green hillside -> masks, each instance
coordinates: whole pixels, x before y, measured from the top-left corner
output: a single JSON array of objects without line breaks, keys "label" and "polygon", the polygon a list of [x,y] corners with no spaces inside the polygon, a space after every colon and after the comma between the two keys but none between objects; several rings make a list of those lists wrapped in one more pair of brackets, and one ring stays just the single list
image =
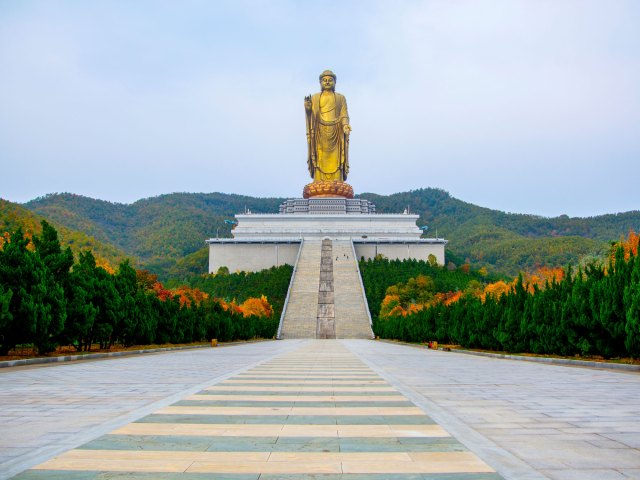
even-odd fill
[{"label": "green hillside", "polygon": [[[374,202],[379,213],[398,213],[407,208],[420,215],[419,225],[429,225],[428,236],[438,235],[449,240],[450,259],[457,263],[469,261],[476,268],[485,266],[492,271],[511,276],[522,270],[528,270],[541,266],[558,266],[579,262],[583,257],[599,256],[608,250],[609,242],[627,234],[630,229],[640,230],[640,211],[583,218],[558,217],[554,218],[507,213],[476,206],[454,198],[443,190],[428,188],[386,196],[369,193],[359,195]],[[230,237],[230,226],[223,221],[248,208],[255,213],[276,213],[283,198],[259,198],[218,193],[175,193],[141,200],[131,204],[118,204],[71,194],[52,194],[26,203],[25,207],[61,226],[84,232],[98,241],[112,244],[164,279],[185,278],[195,273],[207,271],[207,255],[204,240],[215,236]]]},{"label": "green hillside", "polygon": [[196,251],[177,260],[166,272],[164,276],[178,284],[187,283],[195,276],[201,275],[208,271],[209,261],[209,248],[205,246]]},{"label": "green hillside", "polygon": [[[115,267],[129,255],[122,249],[118,248],[109,242],[107,238],[100,240],[93,236],[89,229],[85,230],[71,228],[63,222],[51,219],[49,215],[39,215],[18,204],[0,199],[0,234],[13,231],[19,227],[28,235],[40,234],[42,227],[40,222],[43,218],[49,221],[58,231],[62,245],[71,247],[76,257],[81,250],[87,249],[92,250],[96,258],[105,260],[114,267]],[[78,215],[70,211],[67,215],[78,217]]]},{"label": "green hillside", "polygon": [[[231,226],[223,221],[233,219],[233,215],[248,208],[255,213],[276,212],[283,199],[260,199],[251,197],[216,193],[203,194],[176,193],[140,200],[130,205],[113,203],[65,193],[48,195],[29,202],[24,205],[35,212],[60,224],[79,230],[88,232],[97,239],[113,243],[150,270],[167,279],[168,272],[174,272],[176,262],[185,263],[185,257],[203,248],[205,239],[217,236],[230,237]],[[191,270],[187,268],[184,272],[180,269],[175,274],[180,275]],[[206,261],[198,271],[206,272]]]},{"label": "green hillside", "polygon": [[577,263],[585,257],[598,257],[608,252],[610,242],[618,240],[632,229],[636,231],[640,230],[640,211],[636,211],[583,218],[572,218],[565,215],[553,218],[531,215],[507,213],[470,204],[452,197],[444,190],[428,188],[385,196],[365,192],[360,196],[374,202],[378,213],[400,212],[409,206],[410,212],[421,215],[417,224],[430,226],[427,236],[438,236],[449,240],[448,248],[458,261],[467,261],[477,268],[483,267],[512,277],[522,270],[531,270],[541,266],[563,266],[569,263]]},{"label": "green hillside", "polygon": [[531,238],[569,236],[578,236],[602,241],[619,240],[619,235],[626,235],[630,228],[638,229],[640,225],[640,211],[634,211],[589,217],[569,217],[565,215],[557,217],[544,217],[535,215],[507,213],[478,206],[453,198],[442,189],[427,188],[385,196],[370,193],[364,193],[358,196],[373,201],[376,205],[378,213],[402,212],[408,206],[412,212],[420,215],[420,222],[430,226],[431,232],[437,227],[439,236],[452,237],[452,232],[463,226],[474,225],[491,225],[503,228],[515,234]]}]

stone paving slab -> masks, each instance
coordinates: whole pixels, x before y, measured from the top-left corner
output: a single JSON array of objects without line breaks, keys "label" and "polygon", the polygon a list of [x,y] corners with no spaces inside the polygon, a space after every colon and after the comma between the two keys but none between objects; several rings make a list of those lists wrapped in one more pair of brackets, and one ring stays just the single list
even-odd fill
[{"label": "stone paving slab", "polygon": [[[16,479],[53,478],[61,473],[71,474],[70,478],[112,478],[120,472],[130,478],[144,478],[149,474],[174,475],[167,478],[191,478],[197,474],[208,474],[215,478],[241,478],[245,475],[259,475],[251,478],[370,478],[383,474],[384,478],[502,479],[493,469],[406,399],[391,406],[368,400],[370,383],[385,385],[399,397],[403,397],[369,369],[365,384],[353,371],[363,371],[364,363],[337,341],[315,341],[306,343],[298,349],[267,361],[258,368],[228,378],[215,385],[234,392],[235,398],[243,396],[241,377],[254,377],[254,387],[287,388],[277,393],[294,398],[286,402],[269,402],[251,392],[243,397],[240,405],[230,406],[200,393],[186,395],[191,401],[179,400],[83,445],[60,454],[15,477]],[[296,401],[297,393],[306,393],[308,387],[322,387],[323,400],[316,400],[312,407],[304,394],[302,403]],[[360,401],[340,402],[333,391],[345,387],[351,388],[351,397],[359,397]],[[277,373],[289,366],[299,369],[299,376]],[[348,375],[333,372],[333,366],[344,368]],[[324,373],[315,370],[320,365]]]},{"label": "stone paving slab", "polygon": [[265,360],[299,347],[301,341],[263,342],[236,345],[223,348],[207,348],[111,358],[100,360],[5,368],[0,370],[0,474],[0,479],[5,479],[54,455],[73,448],[159,408],[244,370]]},{"label": "stone paving slab", "polygon": [[[477,357],[364,340],[323,341],[322,350],[333,343],[346,348],[356,361],[315,362],[311,370],[302,357],[286,355],[301,347],[309,348],[317,342],[291,340],[211,349],[50,366],[9,368],[0,373],[0,480],[74,448],[78,451],[184,451],[193,453],[254,453],[323,454],[376,452],[388,454],[473,453],[498,473],[375,472],[371,461],[367,473],[360,473],[350,457],[303,460],[310,465],[341,465],[341,472],[291,473],[283,469],[269,473],[217,473],[214,478],[275,480],[280,479],[454,479],[458,480],[535,479],[640,479],[640,374]],[[336,408],[403,407],[408,399],[429,415],[378,415],[368,424],[364,415],[254,415],[237,424],[242,415],[157,415],[152,413],[170,405],[191,406],[200,399],[206,407],[246,407],[250,401],[257,407],[321,407],[324,401]],[[194,479],[212,478],[210,472],[107,472],[103,470],[63,471],[29,469],[19,479]],[[386,382],[369,386],[344,384],[345,379],[361,384],[362,376],[370,378],[373,372]],[[213,469],[218,458],[204,457],[190,462],[202,469]],[[316,381],[331,377],[331,381],[306,386],[303,377]],[[383,469],[399,462],[386,456]],[[414,423],[393,423],[409,419],[428,419]],[[251,378],[265,382],[238,385]],[[234,376],[238,382],[223,381]],[[269,383],[279,379],[291,382]]]},{"label": "stone paving slab", "polygon": [[429,412],[430,416],[454,435],[507,478],[546,478],[558,480],[580,479],[595,480],[640,478],[640,374],[629,371],[615,371],[472,356],[376,342],[367,343],[345,340],[344,344],[412,401]]}]

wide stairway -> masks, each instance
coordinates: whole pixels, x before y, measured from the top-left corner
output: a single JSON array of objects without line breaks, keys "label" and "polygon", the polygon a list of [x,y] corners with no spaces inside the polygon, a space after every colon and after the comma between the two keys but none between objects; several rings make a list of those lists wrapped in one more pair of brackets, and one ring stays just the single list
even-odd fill
[{"label": "wide stairway", "polygon": [[336,338],[373,338],[366,299],[363,291],[357,262],[351,240],[333,240],[333,254],[334,266],[333,270],[335,297],[335,320]]},{"label": "wide stairway", "polygon": [[318,295],[320,275],[321,241],[305,240],[302,244],[297,263],[295,267],[293,281],[289,294],[289,298],[281,325],[280,338],[286,339],[297,338],[316,338]]},{"label": "wide stairway", "polygon": [[302,245],[291,286],[288,303],[285,308],[279,335],[280,339],[303,338],[373,338],[366,302],[352,245],[351,240],[305,240]]}]

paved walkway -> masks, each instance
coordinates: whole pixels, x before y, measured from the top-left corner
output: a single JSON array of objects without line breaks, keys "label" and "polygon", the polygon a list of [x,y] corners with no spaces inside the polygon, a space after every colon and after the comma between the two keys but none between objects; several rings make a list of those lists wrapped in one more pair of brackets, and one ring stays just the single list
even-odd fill
[{"label": "paved walkway", "polygon": [[640,479],[640,374],[626,373],[483,358],[370,341],[284,341],[75,364],[9,369],[0,373],[0,455],[0,478],[7,478],[27,468],[36,467],[15,477],[20,479],[171,478],[290,479],[294,478],[465,479]]},{"label": "paved walkway", "polygon": [[350,348],[443,426],[507,478],[515,480],[545,478],[557,480],[605,480],[640,479],[640,374],[636,373],[479,357],[376,342],[348,344]]},{"label": "paved walkway", "polygon": [[261,362],[297,348],[301,345],[300,341],[284,342],[262,342],[218,348],[188,350],[93,361],[73,362],[41,366],[6,368],[0,369],[0,479],[6,479],[55,455],[76,447],[174,402]]}]

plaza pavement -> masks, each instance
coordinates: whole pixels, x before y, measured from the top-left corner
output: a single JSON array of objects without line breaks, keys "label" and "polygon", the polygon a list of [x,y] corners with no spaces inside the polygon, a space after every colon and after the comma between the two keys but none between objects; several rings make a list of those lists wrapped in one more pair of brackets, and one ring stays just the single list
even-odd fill
[{"label": "plaza pavement", "polygon": [[10,368],[0,372],[0,479],[15,476],[20,479],[174,478],[285,479],[299,478],[452,479],[640,479],[640,374],[476,357],[366,340],[311,341],[287,340],[50,366]]}]

